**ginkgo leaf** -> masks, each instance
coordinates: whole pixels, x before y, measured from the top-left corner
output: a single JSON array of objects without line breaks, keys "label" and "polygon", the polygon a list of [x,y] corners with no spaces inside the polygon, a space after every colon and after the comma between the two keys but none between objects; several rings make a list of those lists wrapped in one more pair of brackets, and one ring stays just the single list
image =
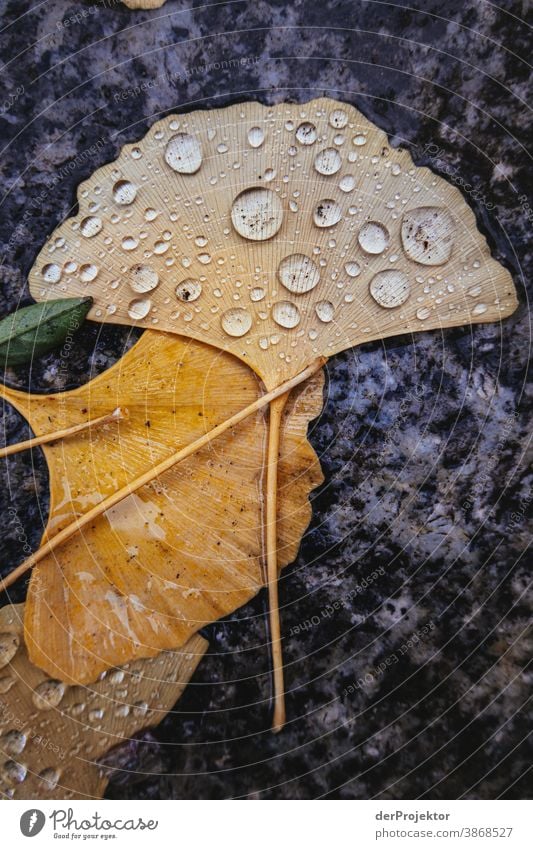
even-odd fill
[{"label": "ginkgo leaf", "polygon": [[[91,682],[106,668],[183,645],[196,630],[247,602],[265,584],[262,569],[263,534],[262,515],[266,421],[260,412],[209,446],[126,499],[45,558],[33,571],[26,610],[26,640],[31,660],[53,677],[69,682]],[[43,448],[50,471],[50,513],[46,533],[51,536],[103,498],[254,399],[261,393],[258,379],[239,360],[203,344],[162,333],[147,332],[115,366],[78,390],[43,397],[4,388],[3,395],[27,418],[36,434],[90,419],[116,407],[118,399],[129,410],[129,419],[91,429]],[[279,511],[279,554],[282,565],[293,560],[310,517],[309,491],[323,480],[317,458],[306,438],[307,424],[321,409],[322,378],[318,376],[294,394],[285,414],[282,439]]]},{"label": "ginkgo leaf", "polygon": [[207,648],[207,642],[198,635],[193,636],[181,650],[163,652],[154,658],[142,660],[112,670],[88,687],[67,686],[51,678],[30,662],[23,640],[23,605],[7,605],[0,610],[0,796],[18,799],[66,799],[101,798],[108,780],[97,762],[110,748],[122,743],[143,728],[159,723],[181,695]]},{"label": "ginkgo leaf", "polygon": [[[67,295],[92,295],[95,303],[88,317],[98,321],[155,327],[204,341],[235,354],[251,366],[270,389],[297,372],[319,355],[328,356],[362,342],[409,332],[501,319],[515,310],[516,298],[510,273],[490,257],[488,246],[458,188],[425,168],[415,167],[407,150],[392,148],[385,133],[348,104],[323,98],[306,103],[263,106],[256,102],[168,117],[154,124],[140,143],[125,146],[117,160],[97,170],[78,190],[79,213],[56,229],[39,255],[30,274],[30,289],[36,300]],[[58,267],[51,283],[49,265]]]}]

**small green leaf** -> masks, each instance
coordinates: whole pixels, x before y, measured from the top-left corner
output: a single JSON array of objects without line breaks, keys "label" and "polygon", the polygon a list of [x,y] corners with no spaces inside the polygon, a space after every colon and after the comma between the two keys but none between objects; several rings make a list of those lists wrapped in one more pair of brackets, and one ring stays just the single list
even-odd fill
[{"label": "small green leaf", "polygon": [[62,345],[68,336],[75,332],[83,322],[93,302],[91,297],[54,300],[32,305],[19,310],[0,321],[0,367],[25,364],[49,351]]}]

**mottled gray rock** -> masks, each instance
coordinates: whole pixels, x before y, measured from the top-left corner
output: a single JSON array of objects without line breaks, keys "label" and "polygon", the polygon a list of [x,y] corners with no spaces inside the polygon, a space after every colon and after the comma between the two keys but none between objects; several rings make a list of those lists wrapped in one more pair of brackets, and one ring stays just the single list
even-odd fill
[{"label": "mottled gray rock", "polygon": [[[529,326],[523,282],[531,271],[531,209],[525,198],[528,78],[525,3],[426,2],[419,13],[397,3],[380,4],[342,0],[253,0],[210,5],[171,0],[157,12],[130,12],[119,3],[7,0],[4,11],[1,128],[4,139],[1,244],[2,315],[27,301],[26,274],[49,232],[75,208],[75,187],[163,114],[257,98],[264,102],[303,101],[322,93],[352,102],[416,158],[460,185],[496,255],[513,273],[521,301],[519,311],[503,324],[421,334],[349,351],[330,362],[326,406],[310,433],[326,474],[326,483],[314,496],[314,517],[298,558],[282,579],[289,724],[279,737],[268,733],[270,688],[263,597],[205,631],[212,647],[175,711],[140,747],[132,747],[116,761],[131,770],[140,749],[142,780],[123,774],[108,790],[109,797],[428,798],[528,796],[525,773],[532,756],[524,705],[531,688],[531,637],[525,632],[530,614],[527,516],[533,492],[527,459]],[[24,558],[24,545],[36,546],[47,510],[46,468],[39,453],[12,458],[4,469],[3,511],[15,507],[1,534],[4,572]],[[54,354],[5,376],[10,383],[49,392],[84,382],[113,363],[134,340],[129,329],[86,325],[65,374]],[[5,411],[5,439],[21,439],[28,429],[12,410]]]}]

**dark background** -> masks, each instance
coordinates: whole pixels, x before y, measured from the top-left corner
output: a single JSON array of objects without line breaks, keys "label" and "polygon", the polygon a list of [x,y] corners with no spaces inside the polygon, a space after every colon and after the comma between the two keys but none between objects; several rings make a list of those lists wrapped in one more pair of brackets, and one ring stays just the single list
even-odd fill
[{"label": "dark background", "polygon": [[[73,209],[76,186],[165,113],[253,99],[268,103],[327,95],[351,102],[422,163],[462,185],[496,257],[512,271],[522,304],[506,322],[369,344],[330,360],[327,405],[310,432],[327,480],[314,497],[314,518],[296,563],[285,571],[282,586],[289,724],[280,736],[270,734],[270,691],[263,597],[206,630],[211,648],[175,711],[140,746],[131,745],[120,761],[131,771],[116,774],[107,795],[114,798],[315,798],[521,798],[531,796],[532,745],[527,742],[532,636],[526,630],[531,611],[528,515],[533,493],[527,457],[527,372],[531,335],[524,284],[531,272],[531,209],[526,194],[529,56],[526,3],[413,0],[413,4],[354,0],[255,0],[206,4],[169,0],[160,10],[131,12],[119,2],[3,0],[0,130],[2,135],[1,316],[28,301],[27,274],[46,237]],[[49,392],[83,383],[115,361],[133,341],[134,330],[89,324],[80,332],[66,377],[54,354],[5,375],[10,384]],[[14,502],[31,545],[37,546],[47,514],[47,478],[41,455],[18,455],[2,466],[2,516]],[[20,532],[4,518],[0,546],[4,573],[24,559]],[[28,434],[18,414],[5,410],[4,439],[13,441]],[[208,66],[242,57],[248,63],[222,70]],[[121,98],[119,93],[156,78],[159,83]],[[422,632],[417,646],[400,653],[409,636]],[[399,658],[382,673],[375,669],[394,655]],[[361,583],[377,570],[377,578],[360,591]],[[490,482],[479,477],[490,460]],[[10,597],[23,598],[23,582]],[[61,175],[50,191],[50,177]]]}]

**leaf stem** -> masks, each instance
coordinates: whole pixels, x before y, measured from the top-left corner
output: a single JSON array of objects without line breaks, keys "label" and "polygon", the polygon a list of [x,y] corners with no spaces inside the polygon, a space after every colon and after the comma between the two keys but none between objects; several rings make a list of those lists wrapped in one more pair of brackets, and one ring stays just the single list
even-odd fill
[{"label": "leaf stem", "polygon": [[278,567],[277,552],[277,521],[278,467],[281,424],[284,409],[290,393],[288,392],[270,402],[269,432],[267,454],[266,499],[266,555],[271,647],[274,689],[274,706],[272,726],[274,733],[281,731],[285,723],[286,714],[285,707],[284,676],[279,605]]},{"label": "leaf stem", "polygon": [[187,446],[181,449],[117,491],[104,499],[89,511],[76,519],[43,544],[40,548],[15,569],[0,582],[0,592],[4,591],[23,575],[69,538],[120,502],[180,462],[207,445],[213,440],[251,415],[268,405],[277,398],[285,394],[317,372],[327,361],[325,357],[320,357],[308,366],[300,373],[264,395]]},{"label": "leaf stem", "polygon": [[118,407],[113,412],[73,426],[57,431],[41,435],[0,449],[0,458],[6,457],[22,451],[36,447],[40,445],[60,440],[84,431],[89,428],[94,427],[108,423],[115,422],[128,418],[128,413],[127,409]]}]

